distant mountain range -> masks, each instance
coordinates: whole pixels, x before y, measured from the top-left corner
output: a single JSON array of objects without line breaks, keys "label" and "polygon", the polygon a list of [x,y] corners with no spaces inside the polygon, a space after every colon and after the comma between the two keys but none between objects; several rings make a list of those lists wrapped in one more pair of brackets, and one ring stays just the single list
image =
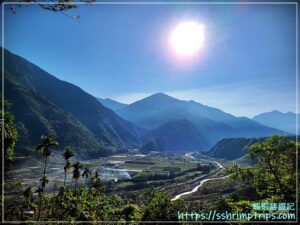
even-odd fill
[{"label": "distant mountain range", "polygon": [[195,126],[200,133],[204,136],[205,142],[202,146],[211,146],[215,143],[223,138],[236,137],[256,137],[269,136],[275,133],[280,134],[286,134],[286,132],[266,126],[248,118],[244,117],[236,117],[228,113],[222,111],[216,108],[211,107],[192,101],[185,101],[174,98],[162,93],[157,93],[115,111],[120,116],[134,123],[139,126],[151,130],[156,129],[173,120],[184,120],[188,121]]},{"label": "distant mountain range", "polygon": [[11,111],[14,116],[20,136],[18,143],[18,149],[25,147],[34,147],[39,141],[41,134],[53,134],[60,143],[60,150],[66,145],[73,146],[79,157],[88,158],[108,155],[120,150],[150,146],[161,151],[180,151],[203,150],[208,149],[223,138],[240,137],[262,137],[269,136],[275,133],[280,134],[288,134],[281,130],[270,127],[245,117],[236,117],[219,109],[211,107],[192,101],[179,100],[163,93],[158,93],[128,105],[117,102],[113,100],[96,98],[73,84],[60,80],[26,60],[5,50],[5,98],[12,103]]},{"label": "distant mountain range", "polygon": [[[262,124],[282,130],[295,134],[296,134],[296,116],[298,115],[292,112],[283,113],[279,111],[275,110],[274,111],[263,113],[253,117],[253,121],[254,120]],[[300,122],[298,119],[298,127],[300,127]],[[299,114],[298,117],[299,119]]]},{"label": "distant mountain range", "polygon": [[121,103],[108,98],[104,99],[100,98],[97,98],[100,103],[106,107],[114,111],[118,110],[125,107],[126,105],[127,107],[127,104]]},{"label": "distant mountain range", "polygon": [[105,107],[94,97],[73,84],[60,80],[38,67],[24,59],[5,50],[5,98],[12,103],[11,111],[15,117],[20,136],[19,146],[33,146],[39,143],[41,135],[51,133],[60,143],[61,149],[65,145],[71,145],[80,156],[85,158],[111,154],[113,151],[130,147],[135,147],[140,145],[139,136],[144,134],[143,130],[130,123],[118,116],[111,110]]}]

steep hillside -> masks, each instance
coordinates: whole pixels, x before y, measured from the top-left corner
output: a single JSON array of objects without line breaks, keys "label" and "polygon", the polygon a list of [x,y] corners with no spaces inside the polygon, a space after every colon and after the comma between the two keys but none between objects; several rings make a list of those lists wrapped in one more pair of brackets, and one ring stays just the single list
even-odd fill
[{"label": "steep hillside", "polygon": [[[248,159],[244,157],[247,152],[247,147],[253,144],[258,143],[263,141],[268,137],[263,137],[259,138],[227,138],[223,139],[216,144],[207,152],[205,154],[212,157],[217,158],[230,160],[234,160],[239,159],[239,160],[244,162],[248,160]],[[296,141],[296,136],[286,136],[287,139],[292,141]]]},{"label": "steep hillside", "polygon": [[243,156],[247,153],[247,149],[246,148],[250,145],[260,142],[261,142],[266,139],[264,138],[225,138],[220,141],[209,150],[206,154],[212,157],[217,158],[231,160],[237,159]]},{"label": "steep hillside", "polygon": [[62,147],[66,145],[72,145],[77,155],[83,158],[99,154],[108,154],[111,149],[101,144],[92,132],[87,129],[86,127],[70,114],[64,111],[46,99],[20,84],[14,77],[7,73],[5,73],[5,96],[12,104],[11,111],[15,117],[16,124],[18,129],[20,138],[17,143],[18,149],[28,146],[36,146],[40,141],[41,134],[50,134],[54,135]]},{"label": "steep hillside", "polygon": [[146,135],[142,137],[142,139],[146,145],[150,142],[154,142],[158,150],[163,151],[180,151],[199,150],[203,150],[208,146],[208,142],[205,138],[203,134],[192,124],[186,120],[173,120],[151,131]]},{"label": "steep hillside", "polygon": [[[139,144],[140,129],[116,115],[113,111],[103,106],[97,99],[76,86],[67,82],[58,79],[26,60],[5,50],[5,66],[6,74],[11,74],[4,79],[8,84],[5,89],[5,96],[13,105],[12,109],[17,122],[24,125],[23,130],[27,130],[28,135],[31,142],[41,135],[46,133],[52,130],[60,140],[68,138],[69,144],[71,145],[82,141],[87,143],[83,146],[86,151],[99,151],[99,155],[102,149],[114,150],[135,146]],[[70,131],[73,135],[66,136],[66,131],[69,127],[70,122],[83,129],[74,129],[74,132]],[[90,137],[84,138],[85,134]],[[17,88],[22,90],[16,92]],[[79,141],[75,136],[80,137]],[[61,126],[56,125],[61,123]]]}]

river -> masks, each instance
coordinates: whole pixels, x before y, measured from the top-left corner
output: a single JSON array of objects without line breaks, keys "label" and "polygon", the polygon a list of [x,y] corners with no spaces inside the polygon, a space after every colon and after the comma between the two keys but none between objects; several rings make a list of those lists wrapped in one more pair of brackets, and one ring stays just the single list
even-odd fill
[{"label": "river", "polygon": [[[230,176],[228,174],[227,176],[219,177],[208,178],[200,181],[199,185],[195,186],[191,191],[184,192],[175,196],[171,201],[174,201],[182,197],[182,196],[189,195],[195,192],[205,183],[212,180],[224,179]],[[218,166],[218,170],[220,170],[212,176],[215,176],[217,175],[224,170],[224,168],[219,162],[210,160],[205,160],[212,162]],[[192,156],[192,153],[189,153],[185,154],[185,156],[190,158],[194,158],[194,156]]]}]

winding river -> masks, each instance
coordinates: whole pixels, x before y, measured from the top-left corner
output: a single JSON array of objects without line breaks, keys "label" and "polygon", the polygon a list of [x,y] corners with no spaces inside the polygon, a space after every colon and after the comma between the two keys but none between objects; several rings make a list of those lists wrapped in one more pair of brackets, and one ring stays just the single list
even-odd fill
[{"label": "winding river", "polygon": [[[195,186],[191,191],[184,192],[175,196],[171,201],[174,201],[182,197],[182,196],[189,195],[195,192],[205,183],[209,181],[214,180],[224,179],[230,176],[228,174],[227,176],[219,177],[208,178],[201,181],[200,181],[199,185]],[[215,174],[213,175],[215,176],[217,175],[224,170],[224,167],[218,162],[216,161],[206,160],[214,163],[218,166],[218,170],[220,170]],[[185,156],[187,157],[194,158],[192,155],[192,153],[187,153]]]}]

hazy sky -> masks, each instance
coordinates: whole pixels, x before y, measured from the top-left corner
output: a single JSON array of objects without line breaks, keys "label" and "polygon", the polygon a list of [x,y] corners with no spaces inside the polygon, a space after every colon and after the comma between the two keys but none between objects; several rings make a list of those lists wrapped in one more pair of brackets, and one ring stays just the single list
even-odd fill
[{"label": "hazy sky", "polygon": [[[16,15],[5,9],[4,47],[34,63],[59,78],[75,84],[96,97],[110,98],[129,103],[156,92],[164,92],[181,99],[193,100],[219,108],[234,115],[251,117],[259,113],[276,109],[284,112],[295,111],[296,53],[296,5],[101,5],[85,6],[81,5],[77,10],[68,11],[69,15],[80,15],[80,20],[75,20],[61,14],[43,11],[37,6],[24,7],[16,9]],[[205,41],[201,50],[195,55],[184,57],[177,55],[170,45],[170,35],[175,26],[184,21],[194,21],[205,26]]]}]

